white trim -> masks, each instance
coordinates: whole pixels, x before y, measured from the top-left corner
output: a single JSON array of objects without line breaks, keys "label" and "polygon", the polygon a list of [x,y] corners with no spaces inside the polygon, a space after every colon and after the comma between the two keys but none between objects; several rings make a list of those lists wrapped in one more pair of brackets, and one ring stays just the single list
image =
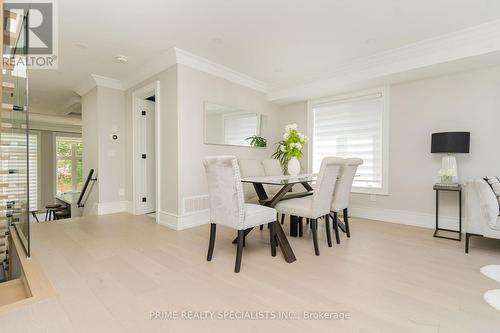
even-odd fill
[{"label": "white trim", "polygon": [[[349,205],[349,216],[379,221],[408,225],[432,229],[435,229],[435,214],[420,212],[388,209],[358,205]],[[454,230],[458,228],[458,217],[440,216],[439,221],[440,227],[452,229]],[[468,225],[463,217],[461,226]]]},{"label": "white trim", "polygon": [[[163,54],[145,66],[125,80],[123,86],[125,89],[129,89],[149,78],[177,64],[181,64],[188,67],[222,78],[234,83],[250,88],[254,90],[267,93],[267,83],[256,79],[250,76],[191,53],[176,47],[172,47]],[[82,91],[87,86],[83,86]]]},{"label": "white trim", "polygon": [[91,75],[87,77],[75,87],[73,89],[74,92],[81,96],[84,96],[94,88],[96,87],[96,85],[95,81],[92,77]]},{"label": "white trim", "polygon": [[99,86],[101,87],[105,87],[118,90],[125,90],[121,81],[116,79],[103,76],[95,74],[91,74],[86,78],[77,86],[73,89],[78,95],[83,96],[90,92],[94,88]]},{"label": "white trim", "polygon": [[313,108],[314,106],[330,102],[345,100],[368,95],[381,94],[383,102],[382,137],[382,187],[381,189],[353,187],[351,192],[354,193],[366,194],[389,195],[389,157],[390,113],[390,87],[387,86],[340,95],[322,98],[308,101],[307,106],[307,122],[309,138],[308,145],[308,159],[307,164],[308,172],[312,172],[312,163],[314,152],[313,146],[314,136],[314,117]]},{"label": "white trim", "polygon": [[267,84],[264,82],[253,78],[247,75],[206,59],[193,54],[179,48],[175,48],[176,59],[177,63],[187,66],[212,75],[216,76],[249,88],[262,92],[267,92]]},{"label": "white trim", "polygon": [[132,157],[132,174],[133,178],[132,185],[132,194],[133,198],[131,211],[137,215],[137,207],[136,180],[136,165],[138,161],[140,161],[136,146],[135,138],[137,133],[137,127],[138,121],[136,121],[136,117],[138,116],[137,99],[141,97],[147,97],[144,95],[154,90],[155,102],[155,155],[156,164],[155,168],[156,186],[156,200],[155,219],[158,224],[160,219],[159,213],[161,205],[161,190],[162,182],[160,182],[161,158],[161,151],[160,147],[161,143],[160,137],[161,125],[160,127],[161,115],[160,84],[160,80],[158,80],[139,88],[132,92],[132,146],[133,150]]},{"label": "white trim", "polygon": [[97,203],[96,212],[97,215],[113,214],[114,213],[126,212],[128,207],[130,207],[130,202],[128,201],[120,201],[116,202],[113,202]]},{"label": "white trim", "polygon": [[181,215],[175,214],[169,212],[161,211],[159,213],[159,219],[158,223],[174,230],[183,230],[194,227],[202,225],[208,224],[210,220],[210,210],[202,210],[204,211],[195,212]]},{"label": "white trim", "polygon": [[118,90],[124,90],[123,86],[120,80],[115,79],[107,77],[94,74],[91,74],[95,82],[96,86],[105,87]]},{"label": "white trim", "polygon": [[268,101],[284,104],[328,95],[358,83],[399,73],[457,60],[500,51],[500,19],[421,41],[375,54],[367,57],[356,59],[334,69],[327,78],[292,86],[271,88],[268,97]]},{"label": "white trim", "polygon": [[77,134],[81,134],[81,127],[68,125],[68,126],[64,125],[60,125],[40,124],[32,124],[34,123],[30,124],[30,130],[46,131],[53,132],[61,132]]},{"label": "white trim", "polygon": [[146,62],[143,66],[134,71],[129,77],[123,80],[123,87],[127,90],[132,88],[150,78],[153,76],[158,74],[177,64],[176,56],[175,52],[175,48],[171,47],[162,54],[156,56],[156,58]]}]

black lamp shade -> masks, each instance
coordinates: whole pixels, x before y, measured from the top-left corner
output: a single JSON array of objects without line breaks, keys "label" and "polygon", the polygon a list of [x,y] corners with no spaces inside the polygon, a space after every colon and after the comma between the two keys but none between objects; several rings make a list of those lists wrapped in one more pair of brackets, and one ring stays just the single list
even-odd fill
[{"label": "black lamp shade", "polygon": [[431,153],[469,153],[470,145],[470,132],[442,132],[440,133],[433,133],[431,143]]}]

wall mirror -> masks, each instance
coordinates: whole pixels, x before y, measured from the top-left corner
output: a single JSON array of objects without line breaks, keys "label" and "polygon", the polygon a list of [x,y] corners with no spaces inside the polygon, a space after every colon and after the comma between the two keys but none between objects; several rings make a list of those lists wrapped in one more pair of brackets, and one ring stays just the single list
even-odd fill
[{"label": "wall mirror", "polygon": [[204,127],[206,144],[225,145],[256,147],[267,147],[267,116],[255,112],[242,110],[209,102],[204,102],[204,108],[205,122]]}]

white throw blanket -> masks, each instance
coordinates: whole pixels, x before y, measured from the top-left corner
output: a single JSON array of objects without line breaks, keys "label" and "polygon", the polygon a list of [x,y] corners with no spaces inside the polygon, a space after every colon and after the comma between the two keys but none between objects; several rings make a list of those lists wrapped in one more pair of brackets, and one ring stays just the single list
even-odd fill
[{"label": "white throw blanket", "polygon": [[[491,306],[500,312],[500,289],[496,289],[494,290],[490,290],[484,293],[483,297],[486,302]],[[500,265],[488,265],[481,268],[480,271],[482,274],[500,283]]]},{"label": "white throw blanket", "polygon": [[488,265],[481,268],[480,271],[482,274],[500,283],[500,265]]},{"label": "white throw blanket", "polygon": [[496,289],[494,290],[490,290],[484,293],[483,297],[488,304],[497,310],[500,311],[500,289]]}]

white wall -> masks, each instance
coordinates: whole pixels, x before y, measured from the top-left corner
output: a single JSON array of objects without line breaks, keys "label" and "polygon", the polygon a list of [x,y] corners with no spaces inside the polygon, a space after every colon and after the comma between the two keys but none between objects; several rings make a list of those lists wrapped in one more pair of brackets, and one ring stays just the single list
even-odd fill
[{"label": "white wall", "polygon": [[252,158],[261,159],[270,158],[278,139],[272,132],[268,139],[268,148],[236,147],[204,144],[204,102],[208,101],[222,105],[264,114],[268,116],[268,128],[276,128],[277,120],[275,114],[276,106],[268,102],[266,94],[254,90],[188,67],[183,65],[178,65],[178,96],[179,132],[179,203],[176,227],[180,229],[193,225],[208,222],[207,213],[195,215],[183,214],[183,202],[185,198],[204,195],[208,193],[202,160],[204,156],[213,155],[234,155],[240,158]]},{"label": "white wall", "polygon": [[[440,168],[442,154],[430,154],[430,143],[431,133],[443,131],[471,131],[471,143],[470,154],[456,154],[461,181],[465,181],[469,178],[500,174],[500,155],[497,148],[500,138],[498,126],[500,122],[500,67],[486,69],[394,85],[391,90],[390,143],[389,188],[390,196],[378,196],[376,202],[371,202],[367,196],[353,195],[352,205],[402,211],[415,215],[422,213],[420,224],[430,226],[434,223],[435,196],[431,186],[437,181],[437,172]],[[444,193],[442,215],[453,217],[457,215],[456,195]]]},{"label": "white wall", "polygon": [[[183,203],[185,198],[196,196],[206,196],[208,191],[202,161],[203,157],[209,155],[235,155],[241,158],[269,158],[274,150],[274,143],[278,141],[273,135],[268,138],[270,147],[266,148],[235,147],[204,144],[204,102],[208,101],[222,105],[256,112],[268,115],[269,128],[274,129],[276,125],[275,111],[276,106],[268,102],[265,94],[183,65],[175,65],[126,91],[126,126],[129,132],[132,128],[132,93],[156,81],[160,81],[160,96],[156,98],[160,105],[160,149],[159,153],[160,169],[158,182],[161,197],[158,208],[161,223],[176,229],[182,229],[190,226],[209,222],[206,210],[184,215]],[[126,193],[132,196],[133,148],[133,138],[130,134],[126,140]]]},{"label": "white wall", "polygon": [[[88,175],[90,169],[95,169],[98,180],[92,189],[84,210],[84,214],[100,214],[111,213],[125,210],[129,205],[126,192],[126,143],[125,138],[130,135],[125,120],[125,93],[119,90],[98,86],[82,97],[82,131],[84,178]],[[110,139],[110,134],[119,134],[119,141],[114,141]]]},{"label": "white wall", "polygon": [[133,186],[132,182],[133,178],[133,160],[132,109],[132,96],[133,92],[154,82],[160,81],[160,96],[156,96],[156,100],[160,105],[159,155],[160,168],[157,182],[160,187],[160,201],[157,203],[159,211],[165,211],[175,215],[177,214],[178,204],[178,139],[177,135],[178,131],[177,98],[177,66],[172,66],[166,70],[150,78],[126,91],[126,122],[129,133],[126,140],[126,189],[128,200],[132,200]]},{"label": "white wall", "polygon": [[[500,174],[500,155],[497,148],[500,138],[498,126],[500,122],[500,67],[491,68],[393,85],[390,91],[390,135],[389,196],[376,196],[376,201],[371,201],[369,195],[353,194],[351,201],[351,214],[359,216],[430,227],[434,226],[435,196],[432,185],[438,180],[436,174],[440,168],[442,154],[430,154],[430,143],[431,133],[441,131],[471,131],[471,154],[457,155],[461,181],[465,181],[469,178]],[[301,103],[279,108],[279,121],[290,122],[295,118],[300,127],[307,122],[307,103]],[[443,225],[456,227],[457,205],[454,193],[443,193],[441,210]],[[308,161],[305,154],[303,162]]]},{"label": "white wall", "polygon": [[[307,112],[308,104],[307,102],[299,102],[291,105],[283,106],[278,109],[276,126],[273,130],[280,140],[284,132],[285,126],[289,124],[296,123],[298,126],[299,133],[307,134],[308,128]],[[308,150],[307,145],[303,150],[303,157],[300,161],[301,167],[303,172],[307,172]]]},{"label": "white wall", "polygon": [[[98,149],[99,145],[98,130],[98,114],[97,91],[97,86],[82,97],[82,132],[83,154],[83,170],[85,177],[88,175],[90,169],[98,170]],[[84,209],[84,214],[93,214],[97,213],[97,204],[99,201],[99,189],[94,187],[89,194],[86,205]]]},{"label": "white wall", "polygon": [[[132,135],[125,125],[125,96],[124,91],[103,87],[97,87],[98,119],[97,127],[98,131],[99,145],[98,149],[99,167],[98,172],[99,180],[102,181],[102,186],[99,186],[99,204],[110,203],[116,204],[120,202],[126,201],[125,190],[125,169],[124,167],[126,159],[125,152],[125,137]],[[119,138],[116,142],[110,138],[110,134],[117,134]]]}]

